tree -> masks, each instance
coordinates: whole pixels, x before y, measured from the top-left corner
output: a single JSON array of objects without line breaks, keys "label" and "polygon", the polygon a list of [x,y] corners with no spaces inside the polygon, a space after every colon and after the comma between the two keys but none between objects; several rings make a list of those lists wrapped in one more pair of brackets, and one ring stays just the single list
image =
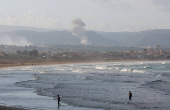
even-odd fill
[{"label": "tree", "polygon": [[38,56],[38,51],[34,49],[33,51],[32,49],[32,55],[34,56]]},{"label": "tree", "polygon": [[22,51],[23,56],[24,55],[28,55],[28,51],[27,50],[23,50],[25,51]]},{"label": "tree", "polygon": [[29,56],[32,56],[32,51],[29,51]]},{"label": "tree", "polygon": [[19,50],[17,50],[16,53],[20,55],[21,55],[21,51]]},{"label": "tree", "polygon": [[3,54],[3,56],[7,57],[9,55],[4,52],[6,51],[2,51],[1,54]]}]

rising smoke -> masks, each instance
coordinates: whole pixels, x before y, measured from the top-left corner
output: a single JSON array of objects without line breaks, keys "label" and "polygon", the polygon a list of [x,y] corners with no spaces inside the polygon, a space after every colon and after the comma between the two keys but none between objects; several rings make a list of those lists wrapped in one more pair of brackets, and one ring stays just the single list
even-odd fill
[{"label": "rising smoke", "polygon": [[14,36],[16,37],[12,36],[12,37],[6,34],[4,34],[2,35],[1,33],[0,38],[0,44],[5,45],[13,45],[20,46],[31,45],[31,43],[27,41],[28,40],[24,37],[18,37]]},{"label": "rising smoke", "polygon": [[88,39],[86,35],[85,34],[85,26],[86,26],[84,22],[83,23],[82,19],[78,18],[76,20],[75,18],[72,22],[73,29],[72,27],[71,31],[72,35],[74,35],[79,38],[81,39],[81,43],[85,45],[89,44],[88,41]]}]

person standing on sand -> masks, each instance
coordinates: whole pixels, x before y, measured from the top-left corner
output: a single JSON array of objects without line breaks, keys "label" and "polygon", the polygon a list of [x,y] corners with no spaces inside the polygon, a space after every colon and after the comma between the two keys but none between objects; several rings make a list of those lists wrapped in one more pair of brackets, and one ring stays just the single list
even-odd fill
[{"label": "person standing on sand", "polygon": [[61,104],[59,102],[60,102],[60,98],[58,94],[58,106],[58,108]]},{"label": "person standing on sand", "polygon": [[129,98],[131,101],[132,94],[130,90],[129,93]]}]

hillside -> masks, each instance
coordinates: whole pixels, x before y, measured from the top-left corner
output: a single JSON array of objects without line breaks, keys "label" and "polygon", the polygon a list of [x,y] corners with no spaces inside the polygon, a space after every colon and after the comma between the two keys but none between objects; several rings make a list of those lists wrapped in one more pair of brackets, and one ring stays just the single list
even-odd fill
[{"label": "hillside", "polygon": [[[5,43],[9,39],[13,41],[14,43],[15,39],[24,39],[28,42],[32,44],[64,44],[72,44],[77,45],[81,44],[80,42],[81,39],[73,35],[68,31],[59,31],[41,32],[25,30],[17,30],[19,31],[8,32],[0,33],[0,38],[5,39]],[[111,39],[107,38],[104,37],[95,32],[91,31],[87,31],[86,33],[87,39],[88,37],[88,42],[92,45],[107,45],[111,46],[116,45],[122,45],[122,43],[117,42]],[[7,38],[8,35],[8,39],[5,38]]]},{"label": "hillside", "polygon": [[150,30],[138,32],[104,32],[99,34],[103,36],[104,36],[104,37],[112,39],[116,41],[121,42],[126,46],[145,46],[147,45],[152,46],[159,45],[166,46],[170,46],[169,41],[170,43],[170,29],[156,29],[154,30]]},{"label": "hillside", "polygon": [[[68,31],[62,31],[51,29],[36,28],[32,27],[22,26],[14,26],[0,25],[0,44],[12,45],[16,45],[21,44],[21,45],[34,44],[70,44],[77,45],[81,44],[81,40],[80,38],[73,35]],[[170,46],[170,29],[156,29],[152,30],[148,30],[139,32],[102,32],[86,31],[85,34],[88,40],[88,44],[93,45],[98,45],[117,46],[147,46],[145,45],[152,46],[159,45],[166,46]]]}]

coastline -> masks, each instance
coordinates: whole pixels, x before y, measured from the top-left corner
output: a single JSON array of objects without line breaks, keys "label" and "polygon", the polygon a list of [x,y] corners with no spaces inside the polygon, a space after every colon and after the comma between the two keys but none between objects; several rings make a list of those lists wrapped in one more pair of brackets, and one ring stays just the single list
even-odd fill
[{"label": "coastline", "polygon": [[17,67],[27,66],[31,66],[46,65],[50,65],[65,64],[72,64],[87,63],[104,63],[119,62],[146,62],[153,61],[151,62],[162,61],[170,61],[170,60],[148,60],[140,59],[142,60],[138,59],[139,60],[134,59],[136,60],[79,60],[73,61],[75,60],[61,61],[50,61],[44,62],[46,61],[42,62],[33,62],[35,63],[26,62],[22,64],[17,62],[13,62],[12,64],[8,63],[3,65],[1,62],[0,66],[0,70],[4,68]]},{"label": "coastline", "polygon": [[[107,62],[109,63],[114,62],[112,63],[117,62],[119,63],[124,62],[159,62],[159,61],[161,62],[170,61],[170,60],[115,60],[103,61],[100,60],[96,61],[61,61],[49,62],[45,62],[33,63],[35,65],[32,65],[32,63],[23,63],[25,64],[21,65],[21,63],[13,63],[13,65],[9,64],[6,64],[2,66],[2,65],[1,63],[0,69],[3,68],[15,67],[28,66],[32,66],[45,65],[49,65],[64,64],[73,64],[88,63],[107,63]],[[14,106],[13,108],[12,106],[0,105],[0,110],[2,109],[3,110],[31,110],[31,107],[30,109],[28,108],[20,108],[20,105],[18,109],[17,105],[16,107]]]}]

